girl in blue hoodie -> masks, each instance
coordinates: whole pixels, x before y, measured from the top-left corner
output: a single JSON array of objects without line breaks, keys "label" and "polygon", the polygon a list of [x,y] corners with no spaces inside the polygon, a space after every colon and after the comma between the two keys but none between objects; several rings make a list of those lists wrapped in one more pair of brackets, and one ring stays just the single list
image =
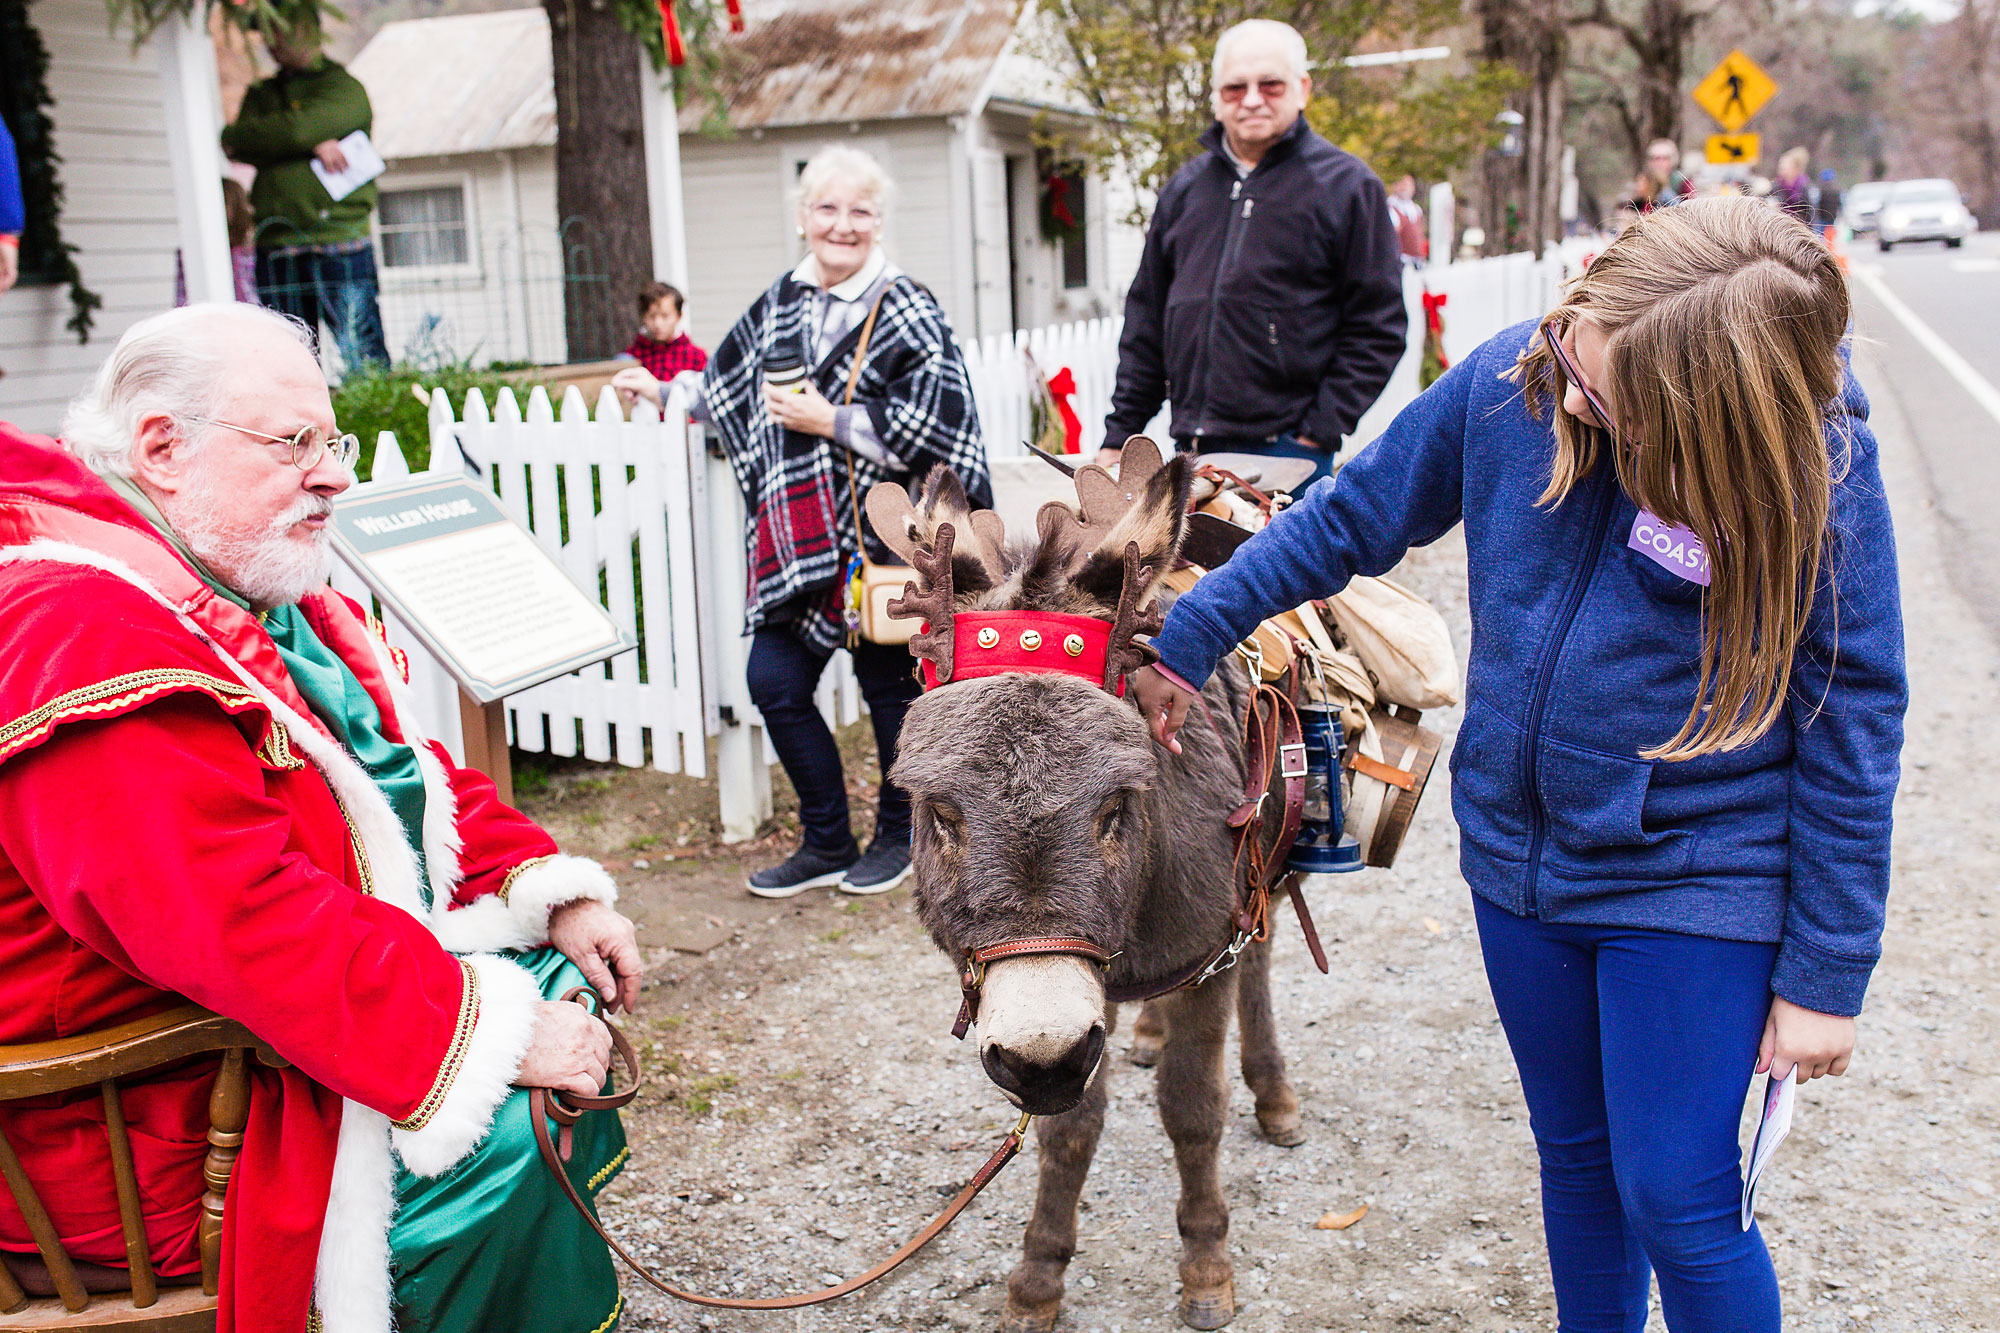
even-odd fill
[{"label": "girl in blue hoodie", "polygon": [[1714,198],[1650,214],[1604,251],[1547,319],[1507,330],[1458,363],[1335,478],[1318,484],[1176,603],[1157,642],[1162,662],[1133,677],[1139,704],[1167,745],[1215,664],[1267,616],[1392,568],[1407,551],[1464,524],[1473,628],[1465,713],[1452,758],[1452,803],[1491,988],[1519,1070],[1538,1148],[1551,1267],[1564,1333],[1640,1333],[1654,1272],[1673,1333],[1779,1329],[1777,1278],[1759,1232],[1740,1230],[1738,1122],[1752,1072],[1792,1070],[1799,1081],[1844,1072],[1882,929],[1906,687],[1894,543],[1864,397],[1846,367],[1847,286],[1831,255],[1804,227],[1752,200]]}]

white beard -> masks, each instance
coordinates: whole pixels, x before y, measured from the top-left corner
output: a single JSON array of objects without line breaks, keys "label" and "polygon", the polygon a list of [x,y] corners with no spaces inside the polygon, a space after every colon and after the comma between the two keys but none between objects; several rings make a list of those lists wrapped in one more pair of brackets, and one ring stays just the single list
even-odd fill
[{"label": "white beard", "polygon": [[293,528],[310,516],[331,514],[332,500],[316,495],[304,495],[269,523],[261,533],[251,534],[225,530],[219,519],[233,501],[214,487],[203,470],[198,469],[190,486],[169,503],[161,503],[162,513],[192,551],[228,587],[257,608],[264,609],[295,603],[330,577],[333,558],[329,533],[323,528],[303,543],[291,535]]}]

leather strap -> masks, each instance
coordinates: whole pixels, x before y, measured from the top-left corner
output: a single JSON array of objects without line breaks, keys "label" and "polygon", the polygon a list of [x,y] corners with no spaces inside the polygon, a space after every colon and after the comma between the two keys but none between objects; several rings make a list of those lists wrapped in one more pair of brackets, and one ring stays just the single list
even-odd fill
[{"label": "leather strap", "polygon": [[[665,1295],[687,1303],[713,1308],[747,1310],[782,1310],[821,1304],[845,1296],[880,1280],[927,1246],[958,1217],[1020,1150],[1030,1117],[1025,1114],[974,1176],[942,1212],[889,1257],[858,1276],[820,1290],[772,1298],[727,1298],[695,1294],[660,1280],[636,1260],[609,1234],[573,1183],[564,1164],[569,1155],[569,1130],[585,1111],[620,1107],[631,1101],[637,1091],[637,1059],[629,1043],[616,1028],[611,1028],[614,1049],[635,1080],[632,1089],[600,1097],[587,1097],[539,1087],[531,1091],[531,1121],[541,1158],[578,1214],[637,1277]],[[595,993],[577,987],[563,997],[597,1012]],[[561,1126],[562,1147],[553,1142],[548,1126],[552,1118]]]},{"label": "leather strap", "polygon": [[1056,954],[1086,957],[1101,967],[1107,967],[1112,956],[1089,940],[1078,937],[1042,936],[1008,940],[967,951],[965,964],[960,969],[962,1001],[952,1032],[954,1038],[963,1040],[976,1016],[986,965],[993,961],[1009,957]]},{"label": "leather strap", "polygon": [[[863,323],[850,368],[842,402],[844,406],[852,405],[858,381],[883,301],[887,295],[886,288],[873,303]],[[854,473],[853,459],[851,454],[844,456],[847,485],[849,491],[851,512],[857,540],[857,550],[866,561],[866,551]]]},{"label": "leather strap", "polygon": [[1355,771],[1406,791],[1413,790],[1416,780],[1415,773],[1393,766],[1363,754],[1357,749],[1351,749],[1346,758],[1346,766]]}]

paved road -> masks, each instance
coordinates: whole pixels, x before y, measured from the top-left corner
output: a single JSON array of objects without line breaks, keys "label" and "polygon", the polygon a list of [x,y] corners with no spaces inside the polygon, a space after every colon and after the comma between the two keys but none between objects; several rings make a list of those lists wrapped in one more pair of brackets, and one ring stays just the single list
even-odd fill
[{"label": "paved road", "polygon": [[[1960,250],[1948,250],[1936,243],[1902,247],[1883,255],[1871,241],[1856,244],[1852,253],[1856,321],[1859,335],[1873,343],[1870,354],[1908,418],[1941,526],[1947,559],[1959,588],[1989,628],[2000,634],[2000,254],[2000,232],[1972,236]],[[1911,317],[1957,354],[1957,375],[1919,330],[1908,323]]]}]

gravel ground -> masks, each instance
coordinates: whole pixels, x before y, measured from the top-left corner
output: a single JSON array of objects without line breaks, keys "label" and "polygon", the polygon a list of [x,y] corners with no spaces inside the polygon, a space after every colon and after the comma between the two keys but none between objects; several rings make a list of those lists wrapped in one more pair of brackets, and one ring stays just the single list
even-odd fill
[{"label": "gravel ground", "polygon": [[[1273,971],[1276,1006],[1310,1141],[1287,1152],[1257,1138],[1249,1093],[1237,1084],[1223,1167],[1237,1261],[1238,1330],[1424,1328],[1506,1331],[1554,1327],[1526,1111],[1484,981],[1441,771],[1396,869],[1314,882],[1311,897],[1334,969],[1315,973],[1293,928],[1279,925]],[[699,958],[658,949],[637,1031],[651,1076],[631,1126],[634,1162],[605,1197],[609,1224],[673,1279],[707,1292],[766,1295],[832,1282],[873,1264],[935,1212],[997,1143],[1013,1115],[948,1028],[958,998],[951,968],[922,937],[901,891],[883,900],[756,904],[707,918],[734,935]],[[2000,656],[1948,580],[1932,505],[1897,403],[1885,390],[1875,401],[1902,544],[1914,696],[1885,962],[1877,974],[1853,1072],[1803,1089],[1794,1133],[1775,1163],[1759,1200],[1792,1328],[2000,1329],[2000,1298],[1992,1293],[2000,1091],[1989,1056],[1995,1045],[1993,902],[2000,879]],[[1125,1036],[1112,1040],[1110,1118],[1085,1195],[1062,1328],[1110,1331],[1175,1328],[1175,1172],[1151,1102],[1150,1073],[1125,1063]],[[782,1314],[707,1313],[627,1282],[627,1329],[971,1329],[993,1325],[1032,1198],[1032,1147],[932,1249],[868,1292],[826,1308]],[[721,854],[634,887],[643,926],[711,895],[737,895],[738,867]],[[1403,576],[1447,612],[1464,644],[1463,548],[1449,541],[1410,560]],[[1315,1230],[1315,1219],[1367,1205],[1366,1219],[1344,1232]]]}]

